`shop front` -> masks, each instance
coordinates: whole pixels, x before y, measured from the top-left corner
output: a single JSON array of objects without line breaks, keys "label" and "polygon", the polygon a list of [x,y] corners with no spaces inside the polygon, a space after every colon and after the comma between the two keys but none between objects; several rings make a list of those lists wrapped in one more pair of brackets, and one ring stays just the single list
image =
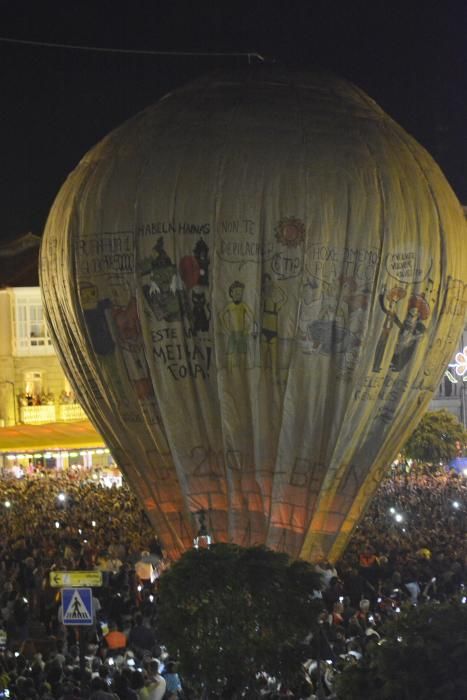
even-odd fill
[{"label": "shop front", "polygon": [[65,470],[74,473],[79,478],[96,475],[109,486],[121,484],[121,476],[109,450],[88,420],[72,423],[58,423],[38,425],[18,425],[6,428],[0,428],[0,471],[3,478],[21,478],[43,472],[59,474]]}]

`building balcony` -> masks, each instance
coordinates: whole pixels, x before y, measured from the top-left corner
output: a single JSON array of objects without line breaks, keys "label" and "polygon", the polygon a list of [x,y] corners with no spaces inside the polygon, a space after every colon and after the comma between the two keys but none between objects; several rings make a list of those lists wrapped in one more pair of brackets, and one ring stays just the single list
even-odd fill
[{"label": "building balcony", "polygon": [[20,422],[27,424],[31,424],[52,423],[56,422],[56,409],[55,405],[40,405],[36,406],[20,406]]},{"label": "building balcony", "polygon": [[20,422],[24,424],[39,424],[61,422],[74,422],[87,420],[87,416],[82,408],[78,403],[72,404],[47,405],[25,406],[20,406]]},{"label": "building balcony", "polygon": [[60,404],[58,407],[57,416],[57,420],[66,422],[75,421],[82,421],[87,420],[87,415],[79,404],[75,403],[73,404]]}]

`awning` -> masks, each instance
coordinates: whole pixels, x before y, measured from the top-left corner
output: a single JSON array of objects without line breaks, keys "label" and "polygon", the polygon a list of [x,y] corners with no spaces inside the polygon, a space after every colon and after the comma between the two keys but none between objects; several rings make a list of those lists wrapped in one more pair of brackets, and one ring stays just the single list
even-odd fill
[{"label": "awning", "polygon": [[105,447],[105,443],[89,421],[65,423],[53,423],[37,425],[18,425],[4,428],[0,428],[0,452],[34,452],[40,450],[50,451],[60,449],[67,450],[76,448]]}]

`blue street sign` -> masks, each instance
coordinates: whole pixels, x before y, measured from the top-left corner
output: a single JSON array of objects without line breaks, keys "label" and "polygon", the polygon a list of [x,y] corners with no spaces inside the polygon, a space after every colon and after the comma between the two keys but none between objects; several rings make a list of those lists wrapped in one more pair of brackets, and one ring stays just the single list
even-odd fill
[{"label": "blue street sign", "polygon": [[64,625],[93,625],[93,619],[92,588],[62,588],[62,619]]}]

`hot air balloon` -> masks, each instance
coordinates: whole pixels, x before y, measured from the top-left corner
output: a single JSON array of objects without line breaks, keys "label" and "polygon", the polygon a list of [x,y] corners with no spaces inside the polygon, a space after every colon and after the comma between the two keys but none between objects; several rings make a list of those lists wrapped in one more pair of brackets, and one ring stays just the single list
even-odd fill
[{"label": "hot air balloon", "polygon": [[85,156],[61,188],[49,216],[41,250],[41,284],[48,323],[65,370],[84,407],[140,499],[169,556],[175,558],[192,545],[201,512],[213,541],[230,541],[247,546],[259,543],[311,561],[322,556],[337,560],[390,463],[424,412],[457,342],[465,318],[467,269],[466,230],[462,209],[441,172],[428,153],[356,86],[332,76],[261,66],[237,72],[218,72],[172,93],[115,130]]}]

